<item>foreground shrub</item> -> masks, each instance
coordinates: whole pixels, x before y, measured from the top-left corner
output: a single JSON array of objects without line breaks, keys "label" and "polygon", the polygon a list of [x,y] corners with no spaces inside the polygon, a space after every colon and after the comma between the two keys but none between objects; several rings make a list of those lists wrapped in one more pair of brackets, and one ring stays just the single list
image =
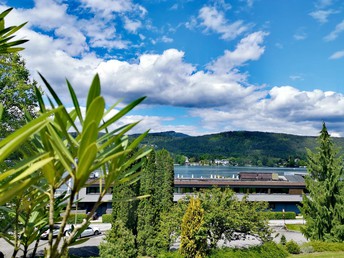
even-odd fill
[{"label": "foreground shrub", "polygon": [[263,244],[264,245],[240,249],[226,248],[214,250],[212,254],[209,256],[212,258],[243,258],[241,257],[250,258],[284,258],[288,256],[287,252],[282,246],[277,244],[273,242],[267,242]]},{"label": "foreground shrub", "polygon": [[112,223],[113,218],[112,214],[103,214],[102,217],[102,223]]},{"label": "foreground shrub", "polygon": [[299,254],[301,252],[300,247],[295,241],[291,240],[292,241],[288,241],[286,244],[286,247],[287,251],[291,254]]},{"label": "foreground shrub", "polygon": [[[283,212],[268,212],[268,217],[270,220],[273,219],[283,219]],[[295,219],[296,217],[296,213],[294,212],[284,212],[284,219]]]},{"label": "foreground shrub", "polygon": [[280,244],[282,245],[286,245],[287,241],[285,236],[283,233],[280,240]]},{"label": "foreground shrub", "polygon": [[113,223],[112,228],[106,236],[105,241],[101,243],[99,249],[100,253],[100,257],[105,258],[114,258],[112,257],[121,258],[132,258],[137,257],[137,251],[135,247],[135,238],[131,231],[125,227],[124,223],[120,220],[117,220]]},{"label": "foreground shrub", "polygon": [[313,248],[314,252],[318,252],[335,251],[344,251],[344,243],[334,242],[326,242],[316,241],[313,241],[303,244],[302,248],[308,247],[310,246]]}]

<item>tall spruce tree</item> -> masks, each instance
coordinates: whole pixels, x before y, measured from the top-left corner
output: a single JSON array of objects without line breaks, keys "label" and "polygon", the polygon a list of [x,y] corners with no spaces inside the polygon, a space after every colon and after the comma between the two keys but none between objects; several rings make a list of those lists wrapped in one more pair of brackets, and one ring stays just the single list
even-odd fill
[{"label": "tall spruce tree", "polygon": [[[139,252],[142,255],[157,256],[161,249],[169,249],[169,242],[160,242],[161,236],[161,231],[160,229],[162,216],[163,212],[167,212],[173,205],[173,160],[170,155],[166,150],[159,150],[151,153],[147,158],[148,160],[144,169],[140,182],[140,194],[143,195],[149,194],[151,196],[140,201],[138,208],[138,233],[137,240]],[[163,237],[170,238],[167,235]],[[167,244],[167,246],[161,244],[163,243]]]},{"label": "tall spruce tree", "polygon": [[303,195],[303,199],[301,211],[307,223],[303,232],[307,238],[312,240],[331,241],[344,241],[344,199],[343,176],[343,165],[342,158],[338,156],[338,151],[334,145],[327,130],[324,122],[318,140],[319,145],[314,153],[307,149],[308,161],[307,168],[308,174],[305,179],[309,195]]}]

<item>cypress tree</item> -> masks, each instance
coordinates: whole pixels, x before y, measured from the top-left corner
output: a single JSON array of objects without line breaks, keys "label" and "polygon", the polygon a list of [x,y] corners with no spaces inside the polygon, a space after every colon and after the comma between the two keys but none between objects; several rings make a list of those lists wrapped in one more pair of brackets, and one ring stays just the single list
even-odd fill
[{"label": "cypress tree", "polygon": [[201,206],[201,202],[199,198],[191,197],[186,211],[182,221],[181,230],[181,235],[180,252],[184,257],[189,258],[200,258],[205,257],[206,252],[207,248],[207,237],[205,228],[203,227],[204,223],[204,210]]},{"label": "cypress tree", "polygon": [[142,199],[139,204],[138,211],[138,234],[137,238],[139,253],[142,255],[157,256],[161,249],[169,249],[169,241],[159,241],[163,238],[170,238],[168,232],[161,230],[161,226],[162,214],[167,212],[173,206],[173,180],[174,176],[173,171],[173,160],[167,150],[160,150],[158,151],[154,151],[147,157],[147,161],[140,181],[140,195],[150,194],[149,198]]},{"label": "cypress tree", "polygon": [[318,140],[319,145],[315,152],[307,150],[308,159],[307,166],[308,175],[306,176],[305,180],[309,195],[303,195],[303,199],[301,211],[307,223],[303,233],[312,240],[331,241],[344,241],[344,217],[343,180],[343,166],[341,157],[338,157],[338,151],[334,145],[327,130],[324,122]]}]

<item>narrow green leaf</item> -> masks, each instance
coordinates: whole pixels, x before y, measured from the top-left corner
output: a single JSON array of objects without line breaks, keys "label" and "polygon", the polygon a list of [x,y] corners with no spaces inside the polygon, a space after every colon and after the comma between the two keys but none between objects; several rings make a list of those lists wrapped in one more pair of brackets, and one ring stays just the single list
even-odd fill
[{"label": "narrow green leaf", "polygon": [[81,158],[84,154],[89,145],[90,145],[96,142],[98,135],[98,128],[95,122],[91,123],[85,129],[85,130],[82,135],[81,142],[78,151],[78,158]]},{"label": "narrow green leaf", "polygon": [[[9,186],[29,176],[33,173],[37,171],[47,164],[48,163],[54,159],[50,157],[49,157],[42,160],[32,164],[30,164],[30,167],[24,171],[22,172],[17,176],[12,179],[8,184],[8,186]],[[1,186],[0,188],[1,190]]]},{"label": "narrow green leaf", "polygon": [[[32,134],[36,133],[46,126],[49,122],[48,120],[43,120],[43,116],[40,117],[30,122],[10,135],[0,142],[0,162],[2,161],[16,149],[22,145]],[[44,117],[47,118],[49,113],[46,113]]]},{"label": "narrow green leaf", "polygon": [[100,96],[101,88],[99,76],[97,73],[96,75],[95,75],[89,90],[87,100],[86,111],[88,111],[91,104],[96,97]]},{"label": "narrow green leaf", "polygon": [[5,204],[22,192],[26,190],[29,186],[35,182],[35,180],[31,179],[31,178],[21,182],[14,187],[10,188],[3,192],[0,192],[0,205],[4,205]]},{"label": "narrow green leaf", "polygon": [[0,19],[4,19],[4,17],[6,17],[13,9],[14,8],[9,8],[0,13]]},{"label": "narrow green leaf", "polygon": [[99,96],[95,98],[90,105],[89,109],[86,112],[86,116],[83,125],[84,128],[87,128],[88,124],[95,122],[97,126],[99,125],[103,117],[104,112],[105,108],[105,102],[103,97],[101,96]]},{"label": "narrow green leaf", "polygon": [[94,143],[90,145],[89,145],[85,151],[83,156],[79,159],[78,164],[78,166],[76,172],[76,176],[74,184],[74,191],[78,191],[83,187],[85,183],[88,179],[91,172],[90,168],[96,156],[97,152],[97,147],[95,143]]},{"label": "narrow green leaf", "polygon": [[74,90],[72,86],[68,80],[66,80],[71,97],[74,105],[75,110],[80,122],[80,124],[83,124],[83,119],[78,100]]}]

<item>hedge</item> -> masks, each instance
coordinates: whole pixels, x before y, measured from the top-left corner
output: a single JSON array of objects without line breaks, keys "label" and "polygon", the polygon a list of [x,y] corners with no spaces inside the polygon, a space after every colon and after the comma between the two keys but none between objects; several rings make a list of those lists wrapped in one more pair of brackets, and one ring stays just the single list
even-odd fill
[{"label": "hedge", "polygon": [[102,217],[102,223],[111,223],[112,221],[112,214],[103,214]]},{"label": "hedge", "polygon": [[[267,214],[269,219],[274,219],[278,220],[283,219],[294,219],[296,218],[296,213],[294,212],[268,212]],[[283,214],[284,214],[284,218],[283,218]]]},{"label": "hedge", "polygon": [[302,248],[311,246],[313,248],[314,252],[325,252],[329,251],[329,252],[333,251],[335,252],[340,251],[344,251],[344,243],[336,242],[328,242],[314,241],[310,241],[312,242],[304,243],[302,246]]},{"label": "hedge", "polygon": [[270,257],[279,258],[284,258],[288,257],[288,253],[282,245],[279,245],[273,242],[267,242],[262,245],[246,248],[241,249],[235,248],[236,249],[230,248],[226,248],[214,250],[212,254],[208,257],[213,258],[243,258],[241,257],[250,258],[272,258]]}]

